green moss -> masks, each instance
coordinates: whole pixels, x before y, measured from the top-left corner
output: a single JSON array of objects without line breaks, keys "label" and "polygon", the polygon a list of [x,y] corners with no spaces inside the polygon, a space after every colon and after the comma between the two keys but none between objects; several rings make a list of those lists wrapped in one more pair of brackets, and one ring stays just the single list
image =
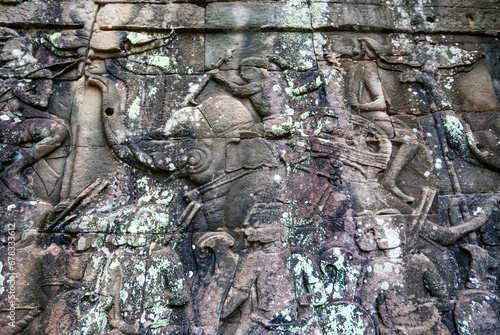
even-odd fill
[{"label": "green moss", "polygon": [[154,36],[147,34],[140,33],[134,32],[129,32],[127,36],[127,40],[133,45],[139,45],[147,43],[155,40],[156,39]]},{"label": "green moss", "polygon": [[129,118],[132,122],[132,125],[134,120],[138,119],[141,113],[141,99],[140,97],[136,97],[130,106],[128,110],[128,114]]},{"label": "green moss", "polygon": [[463,125],[461,123],[458,119],[457,117],[450,115],[446,115],[444,126],[448,132],[454,139],[459,140],[463,137],[464,131]]},{"label": "green moss", "polygon": [[165,56],[161,55],[149,55],[146,60],[147,64],[151,66],[155,66],[158,67],[164,71],[170,73],[174,73],[178,72],[178,66],[177,62],[173,59],[171,61],[170,57]]},{"label": "green moss", "polygon": [[355,304],[343,304],[330,305],[323,308],[321,312],[322,323],[327,334],[340,334],[361,335],[365,335],[367,325],[363,320],[363,314]]}]

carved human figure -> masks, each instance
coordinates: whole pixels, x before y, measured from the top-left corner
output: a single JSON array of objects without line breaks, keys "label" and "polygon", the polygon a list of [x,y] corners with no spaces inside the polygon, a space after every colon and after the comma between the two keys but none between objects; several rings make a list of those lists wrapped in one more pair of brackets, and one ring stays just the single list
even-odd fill
[{"label": "carved human figure", "polygon": [[[482,205],[482,210],[474,215],[458,219],[457,213],[452,213],[454,226],[448,227],[437,225],[427,219],[423,222],[415,221],[413,226],[408,227],[405,250],[401,249],[401,238],[404,226],[397,227],[394,223],[394,218],[379,216],[358,219],[358,230],[356,238],[359,248],[363,251],[375,250],[377,247],[385,252],[387,259],[399,260],[400,265],[394,268],[383,258],[371,258],[367,264],[369,271],[367,275],[365,285],[377,288],[378,283],[382,282],[385,287],[372,296],[363,286],[363,302],[368,309],[373,306],[373,299],[375,297],[379,320],[378,330],[380,334],[400,334],[397,332],[440,334],[445,334],[449,331],[440,321],[439,311],[446,311],[451,308],[447,287],[436,267],[425,255],[414,248],[417,243],[418,236],[442,245],[450,245],[465,235],[478,229],[486,222],[491,213],[498,205],[498,196],[491,196]],[[454,201],[451,205],[450,213],[456,210],[460,207],[460,201]],[[372,304],[366,299],[371,297]],[[394,272],[385,278],[390,272]],[[389,277],[393,282],[389,282]]]},{"label": "carved human figure", "polygon": [[401,248],[401,229],[395,221],[398,217],[381,215],[379,216],[368,216],[356,218],[356,224],[357,228],[355,238],[357,244],[360,250],[366,252],[372,252],[378,249],[381,250],[381,255],[370,257],[365,267],[367,271],[360,295],[363,299],[363,305],[369,312],[373,313],[375,309],[375,302],[378,295],[383,291],[396,288],[402,288],[404,285],[403,270],[403,251]]},{"label": "carved human figure", "polygon": [[[116,235],[110,235],[111,243],[118,247],[109,257],[94,291],[97,299],[94,306],[86,312],[88,321],[75,328],[85,332],[96,327],[106,327],[107,322],[111,334],[135,334],[150,328],[157,331],[169,324],[169,317],[172,311],[172,306],[183,306],[187,301],[187,291],[184,285],[184,268],[177,253],[162,241],[169,241],[171,237],[160,238],[155,242],[150,240],[152,235],[136,234]],[[99,315],[107,313],[109,310],[109,316],[106,323],[99,324]]]},{"label": "carved human figure", "polygon": [[385,173],[381,184],[391,192],[407,202],[413,202],[414,198],[403,193],[396,185],[396,180],[402,170],[412,159],[420,147],[417,137],[407,126],[397,120],[390,117],[387,113],[390,106],[390,101],[383,88],[378,72],[376,60],[378,55],[388,51],[389,47],[381,44],[370,38],[363,38],[358,41],[342,39],[337,36],[331,36],[324,47],[325,58],[335,72],[335,78],[331,78],[324,69],[316,76],[316,80],[310,80],[306,83],[296,86],[294,76],[290,66],[278,56],[270,57],[270,61],[274,62],[282,69],[288,85],[294,95],[301,95],[315,91],[322,88],[327,92],[329,107],[337,109],[346,109],[339,96],[341,91],[338,87],[338,80],[342,80],[346,71],[341,67],[340,58],[345,57],[352,58],[353,62],[349,67],[347,73],[347,99],[355,113],[360,115],[373,122],[385,132],[393,144],[400,147]]},{"label": "carved human figure", "polygon": [[[367,271],[361,294],[364,307],[376,316],[375,322],[379,334],[398,334],[402,332],[428,334],[449,334],[448,330],[441,322],[437,305],[443,301],[447,301],[448,297],[446,286],[435,266],[426,256],[420,253],[404,255],[402,248],[403,225],[397,223],[398,217],[378,215],[357,218],[357,226],[356,241],[361,251],[375,251],[378,247],[382,252],[382,256],[370,258],[366,266]],[[426,317],[420,315],[433,315],[432,322],[422,323]],[[379,315],[374,314],[376,308]],[[423,327],[417,331],[416,327]],[[391,300],[393,296],[397,298]]]},{"label": "carved human figure", "polygon": [[321,266],[326,293],[328,294],[328,302],[319,308],[320,321],[323,330],[323,334],[340,333],[340,334],[347,333],[369,335],[375,335],[375,329],[372,318],[368,312],[356,301],[360,285],[362,261],[360,257],[347,248],[335,246],[327,249],[321,257]]},{"label": "carved human figure", "polygon": [[430,334],[440,335],[451,334],[444,324],[440,321],[441,317],[438,310],[432,302],[416,301],[409,300],[398,291],[392,290],[381,293],[377,299],[377,309],[381,322],[376,329],[379,335],[419,334]]},{"label": "carved human figure", "polygon": [[449,216],[452,225],[448,227],[436,224],[427,219],[425,223],[419,227],[418,235],[424,239],[433,241],[446,246],[451,245],[459,239],[467,234],[477,230],[484,226],[493,211],[499,207],[500,197],[499,195],[492,195],[485,200],[474,214],[475,215],[470,215],[468,211],[464,213],[463,209],[466,203],[464,198],[457,198],[450,202]]},{"label": "carved human figure", "polygon": [[498,322],[500,315],[500,300],[499,295],[495,294],[497,277],[494,274],[499,265],[499,261],[490,256],[486,250],[474,244],[470,244],[461,248],[469,255],[470,263],[465,289],[460,292],[455,305],[454,314],[454,319],[459,335],[472,334],[497,334],[500,330],[500,326]]},{"label": "carved human figure", "polygon": [[233,82],[225,78],[218,69],[211,70],[208,74],[211,74],[213,80],[234,96],[240,98],[249,98],[258,115],[263,119],[270,116],[269,98],[266,85],[269,75],[267,71],[268,63],[265,59],[254,57],[249,57],[242,60],[241,61],[238,68],[240,76],[244,83],[239,83]]},{"label": "carved human figure", "polygon": [[[287,228],[274,225],[259,224],[258,226],[245,228],[246,239],[252,244],[254,248],[238,266],[235,276],[222,310],[221,318],[226,319],[241,307],[245,311],[234,334],[265,334],[270,331],[303,326],[308,323],[313,314],[313,306],[323,305],[326,300],[326,295],[318,274],[313,271],[305,271],[305,263],[310,266],[313,265],[302,256],[292,254],[291,250],[286,241]],[[297,297],[297,280],[304,281],[309,293]],[[255,291],[255,296],[251,294]]]},{"label": "carved human figure", "polygon": [[498,208],[498,196],[494,195],[487,198],[479,204],[472,206],[470,214],[467,203],[467,198],[462,196],[451,199],[448,208],[447,214],[450,224],[446,225],[442,224],[437,221],[428,218],[420,223],[414,225],[408,234],[406,248],[409,249],[421,250],[427,257],[433,261],[437,268],[442,269],[441,274],[446,283],[451,294],[455,294],[460,287],[461,277],[456,271],[456,267],[457,261],[461,258],[460,253],[453,252],[448,248],[465,243],[477,243],[477,231],[481,229],[489,222],[494,222],[494,216],[490,215]]},{"label": "carved human figure", "polygon": [[0,61],[4,62],[1,75],[10,73],[14,75],[22,73],[18,78],[11,78],[0,81],[0,125],[1,133],[0,142],[10,146],[20,147],[16,157],[10,157],[12,163],[0,173],[0,180],[13,192],[21,198],[27,198],[31,195],[27,182],[22,175],[25,170],[51,153],[61,146],[69,136],[69,131],[65,121],[47,112],[49,102],[53,92],[52,74],[47,70],[40,71],[39,62],[34,56],[30,38],[26,37],[11,38],[5,45],[0,56]]},{"label": "carved human figure", "polygon": [[66,287],[81,289],[87,292],[92,291],[96,283],[97,278],[106,258],[104,252],[100,249],[104,243],[104,235],[92,233],[79,233],[74,240],[71,250],[67,252],[67,259],[65,273],[63,280]]},{"label": "carved human figure", "polygon": [[[429,110],[433,113],[443,150],[448,151],[442,146],[447,144],[463,159],[473,164],[487,167],[495,171],[499,170],[497,117],[493,116],[485,125],[479,125],[479,129],[472,130],[467,121],[474,119],[467,115],[458,119],[446,90],[446,78],[450,78],[462,72],[470,72],[484,55],[481,51],[472,51],[452,46],[445,47],[436,45],[422,36],[415,36],[415,43],[401,43],[405,46],[400,50],[394,50],[388,54],[380,56],[378,64],[388,70],[400,71],[399,82],[410,84],[418,83],[422,85],[429,97]],[[447,162],[452,181],[456,193],[461,193],[457,178],[457,172],[451,169],[451,164]],[[443,156],[449,162],[448,153]],[[451,53],[455,57],[448,57]]]},{"label": "carved human figure", "polygon": [[[424,36],[417,35],[412,42],[398,43],[399,47],[394,47],[392,51],[381,55],[379,65],[386,69],[400,71],[401,73],[399,79],[402,83],[421,83],[430,96],[429,107],[432,112],[451,109],[451,103],[443,87],[442,79],[446,76],[452,76],[460,72],[469,71],[483,55],[481,51],[471,51],[452,46],[440,46],[436,45],[430,41]],[[448,53],[453,53],[455,57],[449,57]]]},{"label": "carved human figure", "polygon": [[[83,232],[78,234],[73,244],[73,250],[68,253],[68,262],[66,268],[64,282],[71,290],[63,294],[55,303],[56,309],[66,314],[66,319],[59,322],[56,313],[49,314],[53,324],[75,334],[91,334],[103,331],[111,331],[115,334],[134,334],[139,331],[146,331],[154,333],[169,333],[169,327],[173,306],[184,306],[187,302],[188,292],[185,279],[184,267],[177,252],[169,245],[179,230],[178,222],[170,219],[172,212],[171,203],[174,195],[169,188],[159,190],[155,189],[147,192],[132,205],[123,206],[107,213],[92,213],[79,217],[72,228]],[[103,246],[104,234],[86,232],[90,231],[108,232],[107,241]]]},{"label": "carved human figure", "polygon": [[[1,334],[17,334],[29,328],[34,319],[39,315],[47,302],[47,298],[43,292],[40,283],[42,275],[42,270],[41,255],[42,249],[36,245],[37,235],[32,232],[25,232],[16,234],[15,248],[17,261],[22,261],[23,266],[17,266],[17,272],[6,278],[13,281],[15,289],[15,317],[9,321],[9,302],[6,295],[2,300],[3,304],[1,309],[2,321]],[[7,270],[7,256],[3,261],[5,267]],[[13,321],[13,325],[8,325]]]},{"label": "carved human figure", "polygon": [[66,252],[65,258],[66,262],[59,278],[66,289],[55,296],[49,301],[47,307],[41,316],[40,328],[55,334],[64,334],[76,331],[75,326],[77,325],[79,316],[84,314],[91,304],[88,298],[88,296],[94,289],[101,270],[102,272],[106,259],[106,254],[100,248],[104,246],[104,234],[83,233],[79,233],[72,243],[72,248]]},{"label": "carved human figure", "polygon": [[396,185],[396,180],[403,169],[412,159],[420,147],[417,137],[409,127],[388,115],[391,102],[384,89],[379,75],[376,60],[379,54],[387,52],[389,47],[381,44],[370,38],[361,38],[353,44],[353,48],[346,47],[346,41],[333,37],[328,42],[330,52],[345,57],[351,57],[353,61],[348,69],[347,88],[347,99],[354,112],[373,122],[383,130],[394,145],[400,147],[386,171],[382,180],[382,185],[395,195],[407,202],[413,202],[414,198],[402,192]]},{"label": "carved human figure", "polygon": [[[336,81],[344,76],[345,72],[341,67],[337,57],[341,55],[329,53],[325,57],[327,63],[323,66],[318,66],[320,69],[301,70],[292,68],[284,59],[277,55],[269,56],[269,61],[275,64],[282,70],[287,85],[292,95],[299,96],[314,92],[321,89],[324,90],[329,107],[336,108],[343,108],[344,106],[339,95],[340,87]],[[298,78],[303,74],[307,79]]]},{"label": "carved human figure", "polygon": [[465,121],[462,122],[466,133],[468,141],[467,142],[474,158],[482,164],[495,171],[500,171],[500,145],[499,141],[500,135],[500,120],[496,115],[492,115],[491,117],[482,129],[473,130],[469,123]]},{"label": "carved human figure", "polygon": [[34,333],[36,328],[36,319],[46,306],[48,298],[44,291],[42,286],[46,273],[44,273],[44,259],[58,253],[61,248],[53,244],[44,250],[41,246],[37,231],[37,227],[42,224],[52,209],[51,204],[40,202],[31,202],[26,204],[10,207],[2,213],[4,226],[2,230],[3,234],[0,249],[1,274],[3,278],[3,289],[1,294],[0,315],[1,324],[0,333],[10,335],[22,333],[27,334]]}]

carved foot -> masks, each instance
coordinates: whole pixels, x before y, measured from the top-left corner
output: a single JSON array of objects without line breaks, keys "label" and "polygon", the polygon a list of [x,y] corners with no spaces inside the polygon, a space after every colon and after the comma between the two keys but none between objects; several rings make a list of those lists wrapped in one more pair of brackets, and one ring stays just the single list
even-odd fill
[{"label": "carved foot", "polygon": [[396,185],[390,182],[384,181],[382,184],[385,188],[395,195],[400,198],[404,201],[408,203],[413,203],[415,200],[416,199],[412,197],[407,195],[400,190]]},{"label": "carved foot", "polygon": [[22,199],[27,199],[31,196],[31,191],[27,185],[27,181],[22,179],[24,178],[21,175],[12,173],[7,170],[0,174],[0,180],[3,181],[6,186],[15,194]]}]

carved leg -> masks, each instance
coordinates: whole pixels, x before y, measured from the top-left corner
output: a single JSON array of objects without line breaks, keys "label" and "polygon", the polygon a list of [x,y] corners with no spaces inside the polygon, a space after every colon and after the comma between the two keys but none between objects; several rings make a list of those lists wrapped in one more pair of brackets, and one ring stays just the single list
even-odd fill
[{"label": "carved leg", "polygon": [[28,149],[23,149],[17,156],[14,162],[0,174],[0,178],[11,191],[20,197],[25,199],[29,197],[31,193],[26,181],[22,176],[23,171],[54,151],[62,145],[69,136],[69,131],[62,120],[44,119],[31,119],[25,121],[19,125],[17,131],[18,134],[17,143],[34,143],[32,147]]},{"label": "carved leg", "polygon": [[406,202],[410,203],[414,202],[414,198],[403,193],[396,185],[396,179],[404,168],[413,158],[417,152],[420,146],[415,135],[411,133],[411,130],[396,128],[395,131],[396,135],[394,139],[395,143],[402,141],[402,144],[390,165],[386,171],[381,184],[392,193],[402,199]]}]

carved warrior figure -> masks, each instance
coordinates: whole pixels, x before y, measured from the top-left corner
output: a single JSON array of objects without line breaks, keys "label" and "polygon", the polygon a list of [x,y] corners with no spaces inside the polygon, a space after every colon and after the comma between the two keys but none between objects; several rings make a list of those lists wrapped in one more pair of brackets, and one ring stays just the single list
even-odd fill
[{"label": "carved warrior figure", "polygon": [[325,289],[328,295],[328,302],[319,308],[320,322],[325,335],[334,333],[345,334],[373,335],[376,333],[372,318],[368,312],[357,302],[355,302],[362,277],[360,276],[363,259],[347,248],[341,247],[333,247],[326,250],[321,257],[321,267]]},{"label": "carved warrior figure", "polygon": [[403,193],[396,185],[396,180],[403,169],[411,160],[420,148],[418,139],[411,129],[400,121],[389,116],[388,112],[391,105],[390,99],[386,94],[379,76],[376,60],[379,55],[389,51],[387,47],[370,38],[362,38],[354,42],[351,49],[348,45],[338,45],[348,43],[344,40],[340,40],[334,37],[328,41],[328,49],[335,54],[352,58],[353,62],[348,68],[347,89],[347,99],[354,112],[373,122],[383,130],[394,145],[400,146],[384,175],[382,185],[394,194],[409,203],[413,202],[414,198]]},{"label": "carved warrior figure", "polygon": [[[380,55],[378,62],[379,66],[387,70],[400,71],[400,82],[405,83],[418,83],[422,84],[430,96],[429,107],[432,112],[451,109],[451,104],[441,81],[446,76],[452,76],[458,73],[469,71],[474,68],[478,60],[484,56],[482,52],[478,51],[468,51],[455,47],[446,47],[434,45],[424,37],[417,35],[411,43],[403,43],[404,46],[400,49],[395,48],[391,51]],[[453,53],[453,57],[448,56]]]},{"label": "carved warrior figure", "polygon": [[244,83],[242,84],[235,83],[228,80],[222,75],[218,69],[214,69],[208,73],[212,75],[213,80],[224,88],[228,92],[234,96],[240,98],[249,98],[256,111],[261,118],[265,118],[270,116],[269,98],[267,94],[265,85],[269,76],[267,72],[267,68],[268,62],[262,58],[254,57],[250,57],[242,60],[239,65],[239,74]]},{"label": "carved warrior figure", "polygon": [[[379,54],[387,52],[390,47],[382,45],[371,38],[365,38],[354,41],[333,36],[328,41],[325,47],[325,58],[335,70],[335,75],[341,78],[345,72],[340,66],[339,58],[347,57],[353,60],[347,71],[347,99],[354,112],[374,123],[384,131],[393,144],[400,147],[385,172],[382,184],[388,190],[406,202],[413,202],[414,198],[403,193],[396,185],[396,180],[401,172],[416,154],[420,147],[417,137],[405,124],[389,116],[390,100],[386,94],[379,76],[376,60]],[[339,90],[331,87],[335,85],[335,80],[322,71],[318,77],[299,87],[294,87],[294,79],[289,65],[278,56],[274,56],[269,59],[275,63],[284,71],[284,75],[288,85],[294,95],[301,95],[323,88],[327,93],[329,107],[340,110],[345,109],[343,102],[339,102]]]},{"label": "carved warrior figure", "polygon": [[[31,192],[25,179],[23,173],[26,169],[41,160],[61,146],[69,136],[69,131],[65,121],[47,112],[48,105],[53,92],[52,74],[49,70],[41,68],[37,63],[42,60],[34,58],[32,40],[28,37],[17,37],[9,40],[4,46],[0,57],[0,61],[4,62],[0,76],[15,77],[6,79],[0,81],[0,125],[1,133],[0,142],[10,149],[11,155],[5,152],[2,153],[2,164],[8,165],[0,174],[0,180],[14,193],[22,198],[28,198]],[[18,149],[17,155],[12,157],[16,150]]]},{"label": "carved warrior figure", "polygon": [[[109,322],[110,334],[137,334],[142,329],[149,328],[154,329],[168,326],[173,306],[181,306],[186,304],[188,292],[184,286],[184,270],[177,253],[170,248],[159,243],[152,242],[144,236],[130,235],[125,245],[121,245],[123,239],[119,236],[110,236],[115,239],[112,243],[120,246],[108,259],[99,288],[98,296],[99,300],[98,306],[102,307],[105,312],[110,306]],[[134,265],[129,267],[123,267],[124,264]],[[145,245],[148,241],[150,243],[149,247]],[[102,303],[108,303],[103,308]],[[124,299],[124,294],[128,295]]]},{"label": "carved warrior figure", "polygon": [[[357,218],[358,229],[356,238],[359,248],[363,251],[372,251],[378,248],[384,251],[384,257],[371,257],[367,266],[368,271],[362,294],[364,306],[369,309],[376,307],[378,314],[378,334],[397,334],[401,332],[429,334],[447,334],[449,330],[440,322],[439,310],[448,311],[450,307],[448,292],[446,285],[433,263],[415,247],[418,243],[417,236],[433,243],[448,245],[485,224],[487,219],[498,204],[498,196],[494,196],[487,199],[482,205],[483,210],[474,215],[464,219],[450,227],[439,226],[426,219],[425,209],[423,215],[419,215],[406,230],[404,223],[396,224],[398,217],[380,215]],[[434,197],[434,192],[424,192],[422,207],[430,207]],[[476,246],[466,247],[472,250],[481,249],[483,255],[487,252]],[[458,206],[458,201],[452,204]],[[406,241],[401,240],[406,235]],[[373,289],[376,293],[370,294]]]},{"label": "carved warrior figure", "polygon": [[[47,249],[42,248],[37,230],[44,222],[52,209],[51,204],[39,202],[30,202],[25,204],[19,204],[2,211],[3,234],[0,246],[0,263],[3,285],[0,295],[0,334],[11,335],[21,333],[27,334],[36,333],[36,323],[39,319],[39,315],[45,308],[52,292],[44,287],[58,269],[47,269],[47,261],[62,250],[53,243]],[[15,318],[10,317],[13,305],[15,309]]]},{"label": "carved warrior figure", "polygon": [[[292,95],[299,97],[317,91],[322,91],[326,96],[326,106],[335,109],[344,109],[344,107],[341,90],[339,83],[346,72],[341,68],[337,58],[330,53],[324,57],[327,61],[326,66],[318,65],[318,71],[311,70],[298,70],[294,69],[283,59],[278,55],[269,56],[269,61],[275,64],[282,70],[287,85]],[[317,104],[322,105],[318,100]]]},{"label": "carved warrior figure", "polygon": [[[286,240],[287,228],[279,225],[266,223],[257,220],[254,225],[245,229],[246,239],[253,244],[253,248],[238,266],[229,292],[225,301],[221,316],[224,320],[241,308],[243,311],[234,334],[266,334],[270,331],[284,332],[295,327],[304,327],[310,322],[313,315],[313,307],[323,305],[326,300],[323,284],[319,280],[319,273],[315,271],[311,261],[305,257],[297,254],[293,254]],[[314,330],[319,331],[318,325],[313,324],[308,326],[309,331]],[[304,295],[298,296],[300,286],[304,286],[305,290]],[[251,222],[256,219],[250,218]]]},{"label": "carved warrior figure", "polygon": [[500,298],[495,293],[497,277],[493,275],[499,265],[499,261],[490,256],[486,250],[476,245],[471,244],[462,248],[470,255],[470,267],[466,284],[466,289],[461,291],[457,299],[454,311],[454,317],[459,335],[472,334],[497,334],[500,330],[500,326],[498,322],[500,315]]},{"label": "carved warrior figure", "polygon": [[[409,84],[420,83],[429,95],[429,109],[434,115],[442,146],[447,144],[458,156],[470,163],[486,167],[495,171],[500,171],[500,161],[498,149],[498,118],[494,117],[485,129],[473,131],[468,123],[464,120],[466,116],[461,118],[457,117],[448,95],[444,89],[443,80],[462,72],[468,72],[474,69],[478,62],[485,55],[480,51],[469,51],[454,47],[434,46],[424,38],[417,37],[415,43],[407,43],[403,49],[382,55],[377,59],[378,65],[385,69],[402,72],[399,77],[400,82]],[[460,193],[459,185],[454,186],[456,193]],[[452,178],[456,178],[454,171],[449,171]],[[457,185],[457,180],[451,182]],[[448,56],[453,53],[453,57]],[[449,159],[446,154],[445,159]]]},{"label": "carved warrior figure", "polygon": [[449,334],[448,330],[440,320],[440,316],[436,305],[439,301],[448,299],[446,286],[439,273],[431,261],[423,253],[403,255],[402,245],[403,227],[396,224],[398,217],[380,215],[361,217],[357,219],[358,232],[355,239],[361,251],[372,251],[378,248],[383,251],[382,257],[372,257],[366,265],[368,270],[361,294],[364,306],[373,313],[377,309],[379,318],[376,320],[378,335],[406,333],[411,334]]},{"label": "carved warrior figure", "polygon": [[[177,253],[172,247],[179,228],[175,221],[170,220],[171,212],[170,206],[173,195],[168,188],[160,191],[156,190],[147,193],[133,205],[124,206],[106,214],[89,214],[80,216],[69,230],[79,232],[69,252],[63,281],[69,291],[63,291],[50,302],[42,317],[43,329],[48,329],[58,334],[96,334],[106,331],[115,334],[134,334],[140,332],[169,334],[177,325],[170,325],[174,308],[182,308],[187,303],[188,295],[184,268]],[[107,242],[103,244],[104,236],[107,232]],[[90,233],[89,230],[101,232],[98,234]]]},{"label": "carved warrior figure", "polygon": [[98,278],[104,266],[106,259],[106,255],[102,250],[105,236],[103,234],[83,233],[79,233],[73,241],[71,250],[66,251],[65,263],[61,272],[60,279],[64,286],[64,290],[62,290],[49,301],[45,310],[40,316],[40,327],[45,330],[55,334],[64,334],[74,332],[76,335],[75,327],[78,322],[79,316],[84,315],[89,303],[88,296],[94,289]]}]

